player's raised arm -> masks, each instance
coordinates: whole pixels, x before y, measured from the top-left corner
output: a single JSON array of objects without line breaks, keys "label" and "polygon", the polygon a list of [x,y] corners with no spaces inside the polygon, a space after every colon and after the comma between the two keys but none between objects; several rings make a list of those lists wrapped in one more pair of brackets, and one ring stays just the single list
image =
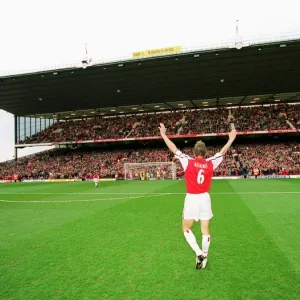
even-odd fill
[{"label": "player's raised arm", "polygon": [[221,151],[217,153],[212,157],[208,159],[207,160],[211,161],[213,164],[213,169],[216,169],[221,163],[223,159],[223,157],[229,149],[236,137],[236,133],[237,134],[235,129],[233,129],[229,134],[229,139],[225,146],[223,147]]},{"label": "player's raised arm", "polygon": [[229,139],[227,143],[225,145],[221,150],[220,153],[224,156],[227,152],[231,146],[234,141],[236,137],[237,133],[235,129],[233,129],[229,134]]},{"label": "player's raised arm", "polygon": [[164,125],[165,124],[160,123],[160,128],[159,126],[160,132],[160,133],[164,141],[171,152],[175,154],[177,150],[177,148],[175,144],[167,137],[166,133],[166,129]]}]

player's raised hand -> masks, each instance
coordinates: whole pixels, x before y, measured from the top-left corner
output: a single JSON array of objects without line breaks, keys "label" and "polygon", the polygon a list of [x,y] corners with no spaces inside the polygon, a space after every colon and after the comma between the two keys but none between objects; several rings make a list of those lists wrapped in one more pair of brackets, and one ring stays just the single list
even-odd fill
[{"label": "player's raised hand", "polygon": [[165,135],[166,133],[166,129],[163,123],[160,123],[160,128],[159,126],[160,132],[161,135]]},{"label": "player's raised hand", "polygon": [[231,132],[230,132],[228,136],[229,136],[229,140],[228,141],[221,150],[220,153],[224,156],[227,152],[231,146],[235,139],[237,134],[237,131],[234,129],[233,128]]},{"label": "player's raised hand", "polygon": [[232,141],[234,141],[236,137],[237,133],[238,132],[234,129],[232,129],[232,130],[229,134],[229,139]]}]

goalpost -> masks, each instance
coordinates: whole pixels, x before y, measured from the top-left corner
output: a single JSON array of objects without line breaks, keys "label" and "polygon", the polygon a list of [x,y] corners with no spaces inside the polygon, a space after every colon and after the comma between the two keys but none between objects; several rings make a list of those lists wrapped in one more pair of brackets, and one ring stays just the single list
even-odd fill
[{"label": "goalpost", "polygon": [[152,180],[165,179],[169,179],[176,180],[176,163],[172,162],[149,162],[145,163],[124,163],[124,180]]}]

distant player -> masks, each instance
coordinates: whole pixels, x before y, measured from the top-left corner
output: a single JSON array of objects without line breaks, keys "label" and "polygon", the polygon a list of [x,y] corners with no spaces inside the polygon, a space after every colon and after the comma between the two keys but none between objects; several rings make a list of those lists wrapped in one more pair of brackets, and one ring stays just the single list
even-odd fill
[{"label": "distant player", "polygon": [[99,180],[99,176],[96,172],[93,176],[93,180],[96,188],[98,187]]},{"label": "distant player", "polygon": [[[183,213],[182,228],[186,240],[196,255],[196,269],[205,268],[207,263],[207,257],[210,244],[210,232],[209,230],[210,220],[213,216],[210,196],[208,192],[210,188],[214,169],[218,167],[222,161],[225,154],[229,149],[236,137],[236,131],[234,128],[229,134],[229,140],[219,153],[216,153],[212,158],[205,159],[206,147],[202,141],[197,142],[194,147],[194,154],[195,158],[192,158],[179,151],[173,142],[168,139],[165,126],[161,122],[160,127],[160,133],[170,151],[174,153],[176,158],[180,160],[182,166],[185,173],[185,181],[187,194],[185,200]],[[202,237],[202,250],[201,250],[191,229],[192,229],[194,222],[200,221]]]},{"label": "distant player", "polygon": [[256,180],[259,174],[259,169],[257,168],[256,167],[253,171],[255,178]]},{"label": "distant player", "polygon": [[18,175],[14,174],[13,179],[15,183],[18,181]]},{"label": "distant player", "polygon": [[157,179],[161,179],[159,178],[161,177],[160,170],[157,170],[157,176],[156,174]]},{"label": "distant player", "polygon": [[149,180],[150,176],[149,172],[146,172],[146,180]]}]

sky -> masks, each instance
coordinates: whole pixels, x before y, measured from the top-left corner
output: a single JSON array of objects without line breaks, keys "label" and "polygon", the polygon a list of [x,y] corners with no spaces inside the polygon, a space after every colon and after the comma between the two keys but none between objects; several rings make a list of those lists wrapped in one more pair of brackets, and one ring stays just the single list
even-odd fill
[{"label": "sky", "polygon": [[[239,20],[239,34],[246,40],[256,38],[263,38],[285,36],[294,33],[300,33],[300,20],[299,16],[300,6],[299,0],[272,1],[268,0],[237,1],[233,0],[222,1],[180,0],[154,0],[148,1],[126,0],[71,1],[67,0],[38,1],[34,0],[0,0],[0,74],[15,73],[43,69],[48,67],[65,65],[80,62],[84,55],[84,44],[88,44],[89,56],[96,60],[127,57],[135,51],[179,45],[185,48],[219,43],[233,40],[235,36],[236,20]],[[14,154],[14,139],[13,115],[0,110],[0,161],[12,159]],[[30,148],[21,150],[20,154],[25,155],[37,150]]]}]

